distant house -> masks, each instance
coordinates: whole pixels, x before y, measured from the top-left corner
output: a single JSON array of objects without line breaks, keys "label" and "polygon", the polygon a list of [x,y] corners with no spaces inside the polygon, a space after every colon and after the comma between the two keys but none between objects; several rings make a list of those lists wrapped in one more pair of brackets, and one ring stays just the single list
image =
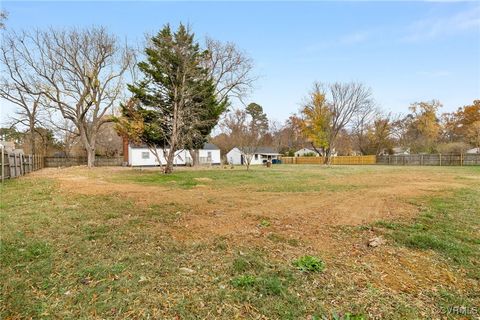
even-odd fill
[{"label": "distant house", "polygon": [[15,148],[15,142],[11,141],[0,141],[0,147],[6,152],[10,153],[14,152]]},{"label": "distant house", "polygon": [[[167,161],[162,148],[157,148],[156,150],[159,155],[160,160],[160,164],[157,158],[151,150],[147,146],[143,145],[128,144],[128,153],[125,159],[128,159],[128,166],[154,166],[165,165]],[[220,150],[216,145],[209,143],[205,143],[202,149],[198,149],[199,162],[202,164],[219,165],[221,162]],[[174,161],[174,165],[178,166],[182,166],[190,164],[193,162],[189,150],[178,150],[175,154]]]},{"label": "distant house", "polygon": [[306,148],[302,148],[294,153],[295,157],[310,156],[320,156],[320,155],[317,151],[310,149]]},{"label": "distant house", "polygon": [[393,149],[392,147],[392,151],[394,155],[400,155],[402,154],[406,155],[410,154],[410,150],[409,148],[395,147]]},{"label": "distant house", "polygon": [[263,164],[267,162],[275,159],[279,159],[280,155],[281,155],[278,151],[271,147],[263,147],[253,148],[249,147],[243,148],[235,147],[227,153],[226,157],[228,162],[235,165],[242,165],[246,164],[247,157],[251,157],[250,165]]},{"label": "distant house", "polygon": [[468,154],[480,154],[480,148],[472,148],[474,149],[470,149],[465,152]]}]

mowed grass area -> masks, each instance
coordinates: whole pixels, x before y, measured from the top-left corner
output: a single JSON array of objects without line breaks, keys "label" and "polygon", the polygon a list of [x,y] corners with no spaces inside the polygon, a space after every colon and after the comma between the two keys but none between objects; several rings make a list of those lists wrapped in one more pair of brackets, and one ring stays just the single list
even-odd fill
[{"label": "mowed grass area", "polygon": [[[168,176],[150,170],[65,169],[54,174],[36,175],[6,182],[1,188],[0,217],[0,284],[0,318],[66,319],[211,319],[256,318],[279,319],[386,319],[455,318],[459,315],[448,314],[448,307],[461,306],[471,308],[480,306],[480,168],[403,168],[372,166],[351,166],[327,168],[320,166],[278,166],[273,169],[255,168],[250,172],[240,169],[183,170]],[[415,211],[410,217],[386,218],[359,225],[325,225],[321,235],[309,234],[292,238],[285,233],[283,220],[275,220],[275,212],[279,215],[293,208],[277,208],[273,202],[264,205],[275,208],[273,215],[244,215],[246,226],[224,235],[206,232],[198,237],[191,236],[199,225],[192,227],[190,218],[217,219],[200,213],[202,204],[222,207],[222,198],[256,201],[268,193],[273,200],[288,197],[324,198],[347,199],[377,187],[379,192],[389,186],[388,181],[399,183],[408,175],[426,180],[422,187],[437,181],[436,191],[395,200],[409,205]],[[153,192],[162,198],[162,202],[139,203],[135,195],[113,188],[113,184]],[[101,179],[103,189],[114,191],[85,194],[75,192],[75,184],[95,188]],[[383,236],[388,242],[379,248],[370,248],[365,245],[371,236]],[[71,182],[72,189],[66,189],[62,176],[82,178]],[[331,250],[318,245],[324,238],[334,242]],[[188,199],[208,193],[208,197],[191,205]],[[240,207],[224,213],[226,221]],[[408,279],[400,277],[400,273],[408,274]]]},{"label": "mowed grass area", "polygon": [[215,189],[221,189],[227,187],[234,187],[243,191],[268,192],[311,192],[327,190],[345,190],[364,187],[360,184],[352,183],[347,184],[330,181],[331,178],[352,175],[366,174],[373,172],[374,168],[363,167],[362,169],[353,167],[332,167],[328,170],[312,170],[312,166],[298,166],[294,168],[288,165],[278,166],[273,170],[254,167],[247,171],[244,167],[229,168],[215,167],[210,170],[180,170],[172,175],[159,175],[157,170],[137,169],[113,176],[111,181],[122,182],[133,182],[148,185],[158,185],[174,189],[176,188],[189,189],[201,185],[207,185]]}]

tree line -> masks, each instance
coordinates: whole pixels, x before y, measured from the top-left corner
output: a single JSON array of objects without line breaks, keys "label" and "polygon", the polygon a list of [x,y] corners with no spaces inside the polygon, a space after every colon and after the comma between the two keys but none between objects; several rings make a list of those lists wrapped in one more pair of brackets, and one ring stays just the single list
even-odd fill
[{"label": "tree line", "polygon": [[[441,103],[436,100],[414,103],[409,108],[409,113],[403,116],[384,113],[376,106],[371,89],[360,83],[315,83],[296,114],[292,114],[283,124],[269,120],[262,107],[256,103],[244,103],[252,90],[256,79],[253,61],[233,43],[207,38],[201,44],[187,25],[180,24],[175,31],[167,24],[156,34],[147,39],[143,51],[137,52],[102,27],[18,31],[2,30],[3,42],[0,48],[0,60],[3,66],[0,82],[0,97],[17,106],[16,112],[11,125],[26,128],[22,134],[34,154],[56,135],[58,144],[66,146],[67,140],[73,137],[79,140],[86,151],[88,167],[94,166],[95,154],[104,126],[113,122],[118,133],[130,141],[148,146],[160,164],[163,156],[167,161],[163,172],[172,173],[175,151],[189,150],[195,166],[198,161],[197,150],[208,140],[218,145],[224,154],[233,147],[249,149],[251,154],[260,146],[271,146],[288,155],[302,147],[308,147],[324,155],[327,163],[333,154],[371,154],[392,153],[397,146],[413,152],[461,152],[470,146],[480,147],[480,103],[477,99],[472,105],[461,107],[456,112],[440,114]],[[2,131],[13,135],[11,128]],[[2,15],[2,29],[6,15]],[[58,141],[60,134],[65,138]]]}]

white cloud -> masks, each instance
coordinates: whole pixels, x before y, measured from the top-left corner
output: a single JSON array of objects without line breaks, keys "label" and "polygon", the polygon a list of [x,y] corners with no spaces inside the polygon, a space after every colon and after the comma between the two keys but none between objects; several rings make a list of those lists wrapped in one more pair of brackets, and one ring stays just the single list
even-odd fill
[{"label": "white cloud", "polygon": [[474,31],[480,32],[480,6],[476,6],[470,9],[460,12],[450,16],[444,17],[427,18],[415,22],[407,28],[407,35],[402,39],[407,42],[414,42],[428,39],[432,39],[447,35],[455,35],[463,32]]}]

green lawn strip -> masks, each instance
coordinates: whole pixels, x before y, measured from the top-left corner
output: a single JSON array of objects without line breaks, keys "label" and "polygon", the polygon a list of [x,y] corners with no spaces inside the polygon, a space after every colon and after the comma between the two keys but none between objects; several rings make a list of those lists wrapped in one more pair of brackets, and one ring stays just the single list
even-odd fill
[{"label": "green lawn strip", "polygon": [[338,184],[327,182],[326,179],[336,176],[342,176],[358,172],[362,172],[358,168],[346,167],[340,167],[330,168],[319,166],[310,167],[287,165],[279,165],[273,168],[253,167],[248,171],[244,168],[240,167],[233,169],[228,169],[216,168],[209,170],[178,170],[169,175],[165,175],[158,171],[144,170],[135,169],[130,171],[123,171],[111,177],[111,181],[118,182],[126,182],[150,185],[157,185],[172,188],[190,189],[200,185],[207,185],[210,187],[220,189],[227,187],[237,187],[243,190],[262,192],[306,192],[329,191],[333,192],[338,191],[350,190],[365,187],[361,185],[351,184]]},{"label": "green lawn strip", "polygon": [[415,202],[421,209],[419,216],[411,223],[384,221],[377,222],[376,225],[387,230],[390,237],[397,243],[413,249],[426,250],[432,250],[438,253],[453,266],[462,268],[467,271],[467,275],[479,281],[480,279],[480,189],[462,189],[456,191],[450,196],[437,196],[426,199],[419,199]]}]

